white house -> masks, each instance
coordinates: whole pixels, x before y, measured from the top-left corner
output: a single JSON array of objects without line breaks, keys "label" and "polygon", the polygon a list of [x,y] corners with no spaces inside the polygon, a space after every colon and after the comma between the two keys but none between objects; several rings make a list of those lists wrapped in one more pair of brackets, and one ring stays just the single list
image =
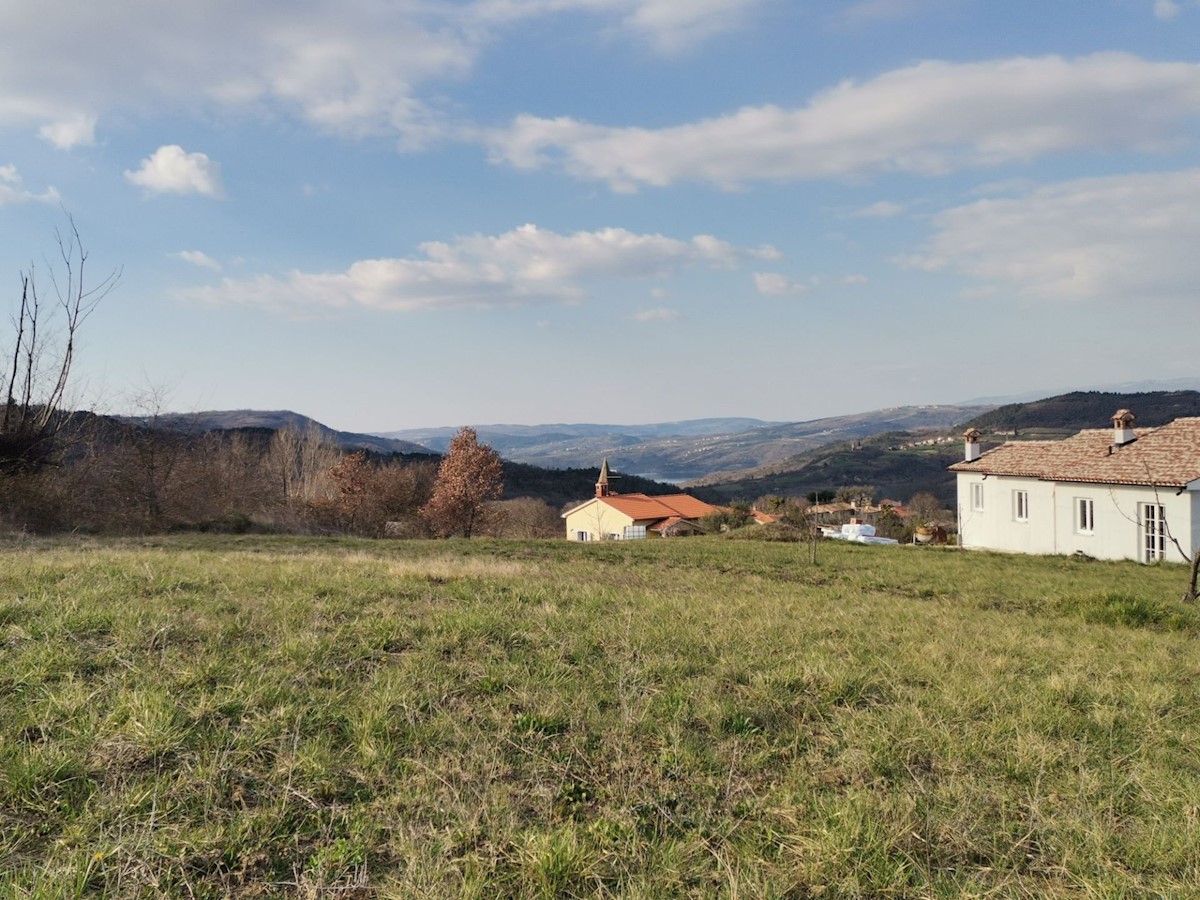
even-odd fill
[{"label": "white house", "polygon": [[1133,429],[1134,414],[1122,409],[1113,416],[1113,429],[1086,430],[1068,439],[1055,441],[1013,441],[980,453],[980,433],[973,428],[965,433],[965,459],[949,468],[957,474],[959,541],[965,547],[1042,554],[1084,553],[1094,558],[1184,561],[1200,547],[1200,418],[1181,418],[1159,428]]}]

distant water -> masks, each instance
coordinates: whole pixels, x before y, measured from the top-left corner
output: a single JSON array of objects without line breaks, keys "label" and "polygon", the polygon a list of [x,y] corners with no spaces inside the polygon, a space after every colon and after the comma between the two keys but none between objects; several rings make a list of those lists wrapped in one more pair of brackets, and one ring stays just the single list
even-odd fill
[{"label": "distant water", "polygon": [[681,474],[669,475],[660,473],[648,472],[641,472],[637,473],[633,473],[635,476],[655,481],[676,484],[678,484],[701,476],[702,473],[689,474],[679,475]]}]

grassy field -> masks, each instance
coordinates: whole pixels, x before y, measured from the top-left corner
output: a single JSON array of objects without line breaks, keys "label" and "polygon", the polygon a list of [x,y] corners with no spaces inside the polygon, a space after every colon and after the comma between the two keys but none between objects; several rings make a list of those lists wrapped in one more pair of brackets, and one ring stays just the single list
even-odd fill
[{"label": "grassy field", "polygon": [[557,897],[1197,897],[1200,886],[1200,610],[1177,603],[1186,576],[1181,568],[962,553],[950,550],[822,545],[816,566],[804,546],[710,539],[622,543],[378,542],[280,538],[182,537],[148,541],[40,541],[0,544],[0,897],[118,896]]}]

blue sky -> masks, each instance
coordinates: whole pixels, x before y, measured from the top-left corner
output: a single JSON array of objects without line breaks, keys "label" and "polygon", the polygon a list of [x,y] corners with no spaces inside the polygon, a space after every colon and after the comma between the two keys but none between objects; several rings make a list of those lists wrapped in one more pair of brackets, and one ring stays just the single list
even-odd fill
[{"label": "blue sky", "polygon": [[171,409],[290,408],[349,431],[503,422],[648,422],[733,414],[789,421],[890,406],[1195,375],[1200,277],[1200,4],[1192,0],[518,0],[179,0],[7,1],[0,8],[0,264],[15,302],[20,270],[43,264],[67,209],[87,243],[93,274],[121,265],[124,277],[80,335],[78,402],[105,412],[127,412],[154,393]]}]

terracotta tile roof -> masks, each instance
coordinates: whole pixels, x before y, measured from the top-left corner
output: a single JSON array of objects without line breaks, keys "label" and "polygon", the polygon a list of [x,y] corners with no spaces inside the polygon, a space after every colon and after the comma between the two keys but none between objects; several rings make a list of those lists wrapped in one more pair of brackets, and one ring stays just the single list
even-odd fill
[{"label": "terracotta tile roof", "polygon": [[805,515],[809,516],[830,513],[846,512],[855,510],[855,508],[851,503],[841,501],[822,504],[817,504],[810,506],[805,509]]},{"label": "terracotta tile roof", "polygon": [[1200,478],[1200,417],[1179,418],[1161,428],[1135,429],[1136,440],[1119,447],[1113,447],[1113,429],[1090,429],[1062,441],[1009,442],[982,454],[977,461],[957,463],[949,467],[951,471],[1024,476],[1056,481],[1181,487]]},{"label": "terracotta tile roof", "polygon": [[718,512],[717,508],[686,494],[667,495],[650,497],[644,494],[620,494],[599,498],[604,503],[636,520],[661,519],[675,517],[690,519],[700,518]]}]

